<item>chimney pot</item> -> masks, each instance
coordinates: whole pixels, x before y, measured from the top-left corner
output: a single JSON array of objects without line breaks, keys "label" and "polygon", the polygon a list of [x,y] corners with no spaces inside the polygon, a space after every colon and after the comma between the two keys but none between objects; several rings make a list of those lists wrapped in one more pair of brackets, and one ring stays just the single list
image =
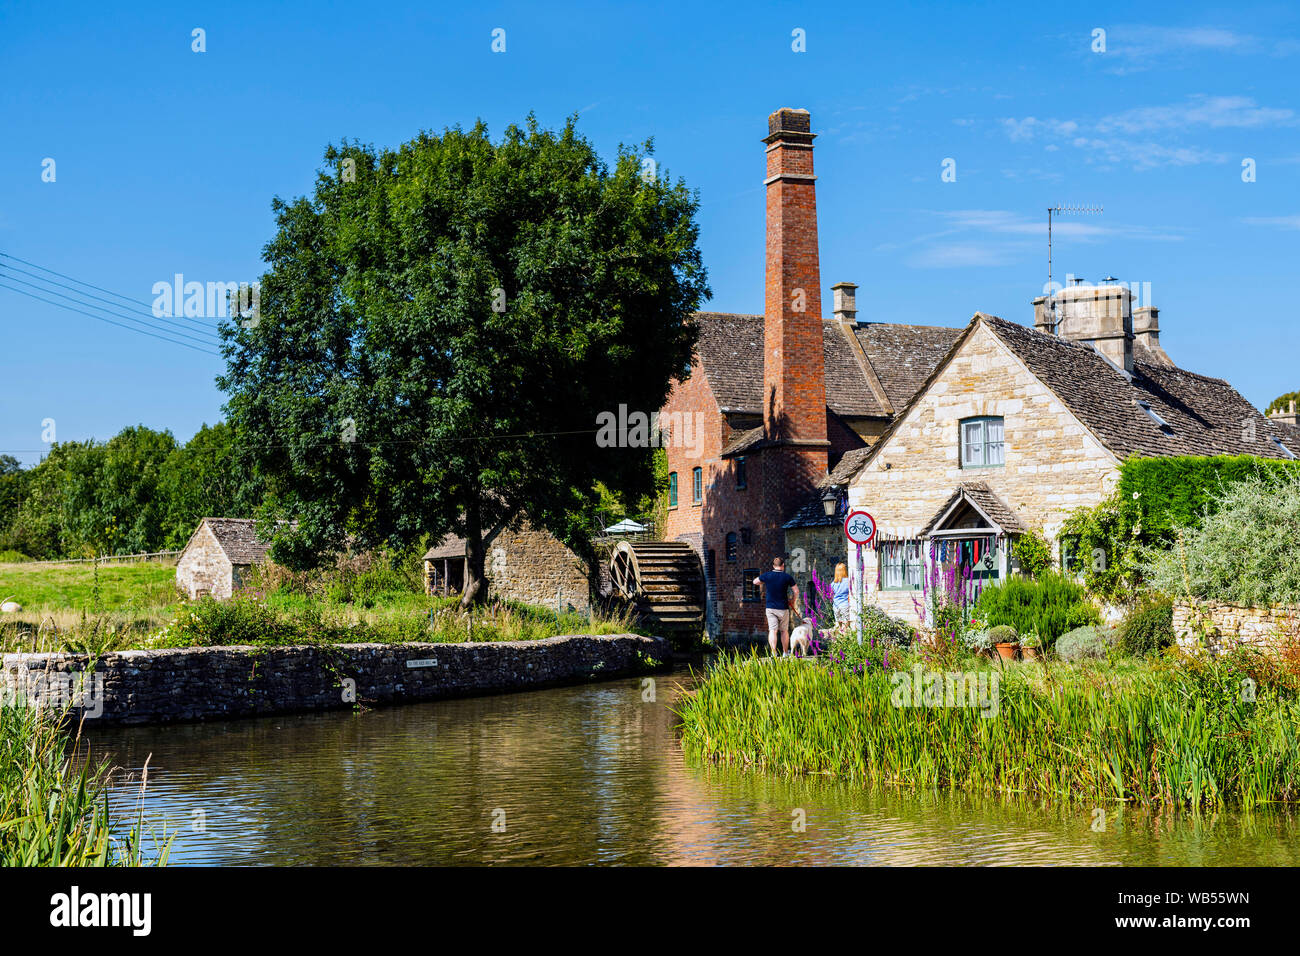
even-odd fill
[{"label": "chimney pot", "polygon": [[856,323],[857,312],[855,298],[857,285],[849,282],[840,282],[832,286],[833,298],[833,311],[838,320],[844,323],[852,324]]},{"label": "chimney pot", "polygon": [[1174,365],[1159,343],[1159,308],[1152,306],[1144,306],[1133,310],[1133,329],[1135,336],[1135,341],[1142,344],[1158,364]]},{"label": "chimney pot", "polygon": [[808,142],[812,141],[810,112],[804,109],[781,108],[768,116],[769,134],[766,141],[770,143],[778,138],[785,138],[789,134],[806,137]]}]

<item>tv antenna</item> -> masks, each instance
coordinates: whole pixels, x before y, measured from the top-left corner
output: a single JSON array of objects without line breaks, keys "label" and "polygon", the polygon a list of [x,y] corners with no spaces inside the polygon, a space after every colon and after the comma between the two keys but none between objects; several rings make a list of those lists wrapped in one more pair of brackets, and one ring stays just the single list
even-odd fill
[{"label": "tv antenna", "polygon": [[1101,205],[1058,205],[1047,208],[1048,220],[1048,265],[1049,269],[1047,289],[1050,296],[1052,283],[1052,220],[1053,214],[1059,215],[1068,214],[1100,214],[1104,211]]}]

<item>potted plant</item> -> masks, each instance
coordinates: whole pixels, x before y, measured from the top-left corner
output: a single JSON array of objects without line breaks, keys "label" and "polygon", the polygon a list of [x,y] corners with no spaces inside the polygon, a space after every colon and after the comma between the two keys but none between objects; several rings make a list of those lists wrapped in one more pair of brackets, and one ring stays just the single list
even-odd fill
[{"label": "potted plant", "polygon": [[977,656],[994,656],[993,645],[989,640],[987,630],[980,628],[966,631],[962,638],[968,649]]},{"label": "potted plant", "polygon": [[987,640],[992,644],[1001,660],[1012,660],[1016,659],[1018,636],[1016,630],[1008,625],[1001,625],[991,628],[987,633]]},{"label": "potted plant", "polygon": [[1040,657],[1042,646],[1042,638],[1036,633],[1032,633],[1021,638],[1019,644],[1021,650],[1022,658],[1026,660],[1034,660]]}]

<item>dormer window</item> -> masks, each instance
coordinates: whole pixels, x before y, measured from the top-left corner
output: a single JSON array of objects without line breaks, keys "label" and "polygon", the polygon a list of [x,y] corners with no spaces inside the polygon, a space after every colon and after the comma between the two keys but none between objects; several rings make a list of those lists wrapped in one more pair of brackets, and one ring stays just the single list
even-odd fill
[{"label": "dormer window", "polygon": [[961,462],[963,468],[975,468],[1005,465],[1004,438],[1004,419],[1000,417],[980,417],[964,419],[960,422]]},{"label": "dormer window", "polygon": [[1145,400],[1138,400],[1137,404],[1146,414],[1165,434],[1170,435],[1174,433],[1171,425],[1153,410],[1149,402]]}]

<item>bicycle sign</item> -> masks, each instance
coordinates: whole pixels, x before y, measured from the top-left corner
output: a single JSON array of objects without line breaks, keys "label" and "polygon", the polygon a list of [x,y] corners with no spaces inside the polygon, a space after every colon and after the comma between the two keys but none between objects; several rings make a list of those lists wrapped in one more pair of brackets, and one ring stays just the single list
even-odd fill
[{"label": "bicycle sign", "polygon": [[854,510],[847,515],[844,526],[846,536],[850,542],[864,546],[870,544],[876,533],[876,524],[872,516],[864,510]]}]

